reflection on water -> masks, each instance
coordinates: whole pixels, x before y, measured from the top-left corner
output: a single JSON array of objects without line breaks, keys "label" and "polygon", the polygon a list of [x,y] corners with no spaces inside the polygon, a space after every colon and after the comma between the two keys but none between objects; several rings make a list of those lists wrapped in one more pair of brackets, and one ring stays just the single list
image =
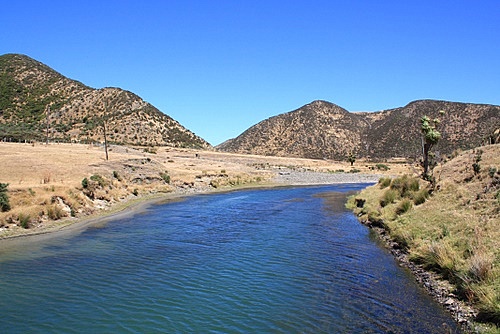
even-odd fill
[{"label": "reflection on water", "polygon": [[184,201],[154,206],[143,214],[114,221],[99,229],[89,229],[77,235],[45,241],[41,247],[11,249],[0,254],[0,306],[2,331],[8,333],[156,332],[287,333],[429,333],[459,332],[452,319],[424,293],[417,287],[410,274],[398,267],[390,255],[371,240],[367,229],[358,223],[353,215],[344,209],[346,193],[359,189],[365,185],[342,185],[338,186],[245,191],[188,198]]}]

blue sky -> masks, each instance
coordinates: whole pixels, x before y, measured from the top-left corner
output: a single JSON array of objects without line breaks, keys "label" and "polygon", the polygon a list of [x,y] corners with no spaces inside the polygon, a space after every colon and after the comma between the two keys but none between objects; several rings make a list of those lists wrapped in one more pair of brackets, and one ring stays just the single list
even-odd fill
[{"label": "blue sky", "polygon": [[95,88],[118,87],[134,92],[214,145],[238,135],[252,125],[269,117],[296,109],[314,100],[326,100],[352,111],[374,111],[403,106],[414,100],[426,98],[500,105],[500,0],[409,1],[336,1],[276,1],[272,0],[232,1],[149,0],[21,1],[2,1],[0,25],[0,54],[21,53],[41,61],[66,76]]}]

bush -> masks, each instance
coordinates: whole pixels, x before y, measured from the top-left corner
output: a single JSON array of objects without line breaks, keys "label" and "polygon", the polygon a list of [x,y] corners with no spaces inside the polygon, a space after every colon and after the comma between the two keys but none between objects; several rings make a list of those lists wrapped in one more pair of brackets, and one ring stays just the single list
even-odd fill
[{"label": "bush", "polygon": [[122,178],[117,171],[113,171],[113,177],[119,181],[122,181]]},{"label": "bush", "polygon": [[85,189],[87,189],[89,184],[89,182],[87,178],[84,178],[81,183],[82,183],[82,187]]},{"label": "bush", "polygon": [[378,182],[380,186],[381,189],[383,189],[387,187],[391,184],[392,179],[388,177],[387,178],[383,177],[381,178],[380,178]]},{"label": "bush", "polygon": [[379,170],[383,170],[385,171],[390,170],[390,169],[387,165],[383,164],[376,164],[376,168]]},{"label": "bush", "polygon": [[381,199],[380,200],[380,204],[383,208],[384,207],[394,202],[398,196],[398,192],[395,190],[389,189],[385,191]]},{"label": "bush", "polygon": [[169,176],[168,172],[163,172],[161,173],[160,174],[161,178],[166,182],[164,183],[170,184],[170,174]]},{"label": "bush", "polygon": [[0,211],[3,212],[9,211],[11,208],[8,195],[7,192],[8,183],[0,183]]},{"label": "bush", "polygon": [[107,185],[107,183],[102,176],[98,174],[95,174],[91,176],[90,179],[91,180],[98,183],[101,188]]},{"label": "bush", "polygon": [[400,215],[407,212],[411,209],[413,205],[412,201],[406,198],[399,203],[399,204],[396,209],[396,214]]}]

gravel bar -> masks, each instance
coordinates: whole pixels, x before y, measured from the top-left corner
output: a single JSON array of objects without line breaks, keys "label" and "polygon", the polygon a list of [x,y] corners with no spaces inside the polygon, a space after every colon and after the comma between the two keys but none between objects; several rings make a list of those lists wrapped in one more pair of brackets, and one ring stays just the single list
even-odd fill
[{"label": "gravel bar", "polygon": [[311,172],[307,171],[303,172],[295,171],[287,171],[285,172],[279,172],[273,180],[275,182],[290,185],[322,185],[327,184],[350,183],[377,183],[382,176],[378,174],[346,173],[329,173]]}]

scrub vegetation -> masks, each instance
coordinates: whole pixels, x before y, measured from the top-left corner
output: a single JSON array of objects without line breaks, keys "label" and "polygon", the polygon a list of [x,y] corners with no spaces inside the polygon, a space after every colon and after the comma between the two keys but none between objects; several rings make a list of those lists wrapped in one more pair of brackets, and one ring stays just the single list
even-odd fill
[{"label": "scrub vegetation", "polygon": [[500,145],[491,145],[463,153],[441,166],[436,167],[434,173],[436,184],[427,182],[416,176],[406,175],[391,179],[381,178],[379,183],[350,198],[348,204],[363,222],[369,225],[383,228],[393,241],[407,253],[410,261],[438,274],[451,283],[457,296],[472,305],[477,311],[476,320],[493,324],[496,328],[491,331],[496,332],[500,323],[500,175]]}]

